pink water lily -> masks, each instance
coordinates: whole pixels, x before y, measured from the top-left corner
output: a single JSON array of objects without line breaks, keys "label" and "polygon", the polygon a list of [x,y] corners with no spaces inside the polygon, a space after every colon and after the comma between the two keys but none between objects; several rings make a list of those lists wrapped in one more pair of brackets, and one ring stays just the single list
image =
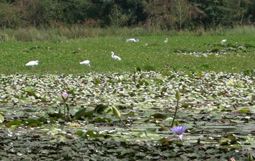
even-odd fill
[{"label": "pink water lily", "polygon": [[171,129],[175,134],[179,135],[180,140],[184,139],[183,138],[183,134],[185,131],[187,127],[188,126],[179,126],[175,127],[171,128]]},{"label": "pink water lily", "polygon": [[67,93],[63,93],[62,96],[65,101],[67,99],[69,94]]}]

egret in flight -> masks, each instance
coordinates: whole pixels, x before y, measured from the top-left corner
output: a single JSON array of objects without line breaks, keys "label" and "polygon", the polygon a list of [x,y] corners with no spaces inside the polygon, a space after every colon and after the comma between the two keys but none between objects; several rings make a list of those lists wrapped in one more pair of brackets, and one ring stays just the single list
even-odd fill
[{"label": "egret in flight", "polygon": [[167,37],[164,41],[164,43],[167,43],[168,42],[168,38]]},{"label": "egret in flight", "polygon": [[38,65],[39,61],[37,60],[33,61],[31,61],[26,64],[26,66],[32,66],[32,67],[36,65]]},{"label": "egret in flight", "polygon": [[138,37],[137,39],[131,38],[129,39],[127,39],[126,42],[138,42],[139,41]]},{"label": "egret in flight", "polygon": [[85,60],[85,61],[79,63],[82,65],[86,65],[90,67],[92,67],[90,65],[90,61],[89,60]]},{"label": "egret in flight", "polygon": [[115,55],[114,56],[114,52],[111,52],[112,55],[111,56],[113,59],[118,60],[119,60],[120,62],[121,58]]}]

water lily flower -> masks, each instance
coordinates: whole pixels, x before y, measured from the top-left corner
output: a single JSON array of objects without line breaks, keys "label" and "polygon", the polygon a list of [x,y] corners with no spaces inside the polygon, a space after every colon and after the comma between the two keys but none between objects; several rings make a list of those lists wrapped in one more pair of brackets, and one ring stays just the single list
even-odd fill
[{"label": "water lily flower", "polygon": [[65,93],[61,94],[61,95],[64,102],[64,115],[66,118],[66,112],[65,108],[67,108],[68,113],[69,111],[69,106],[66,102],[68,98],[69,94],[68,93]]},{"label": "water lily flower", "polygon": [[69,95],[68,93],[64,93],[60,95],[62,96],[62,98],[64,101],[65,103]]},{"label": "water lily flower", "polygon": [[175,127],[171,128],[171,129],[175,134],[179,135],[180,140],[184,139],[183,138],[183,134],[185,131],[187,127],[188,126],[179,126]]},{"label": "water lily flower", "polygon": [[226,50],[221,50],[221,52],[226,52]]},{"label": "water lily flower", "polygon": [[63,93],[62,96],[64,99],[68,99],[67,98],[69,94],[67,93]]}]

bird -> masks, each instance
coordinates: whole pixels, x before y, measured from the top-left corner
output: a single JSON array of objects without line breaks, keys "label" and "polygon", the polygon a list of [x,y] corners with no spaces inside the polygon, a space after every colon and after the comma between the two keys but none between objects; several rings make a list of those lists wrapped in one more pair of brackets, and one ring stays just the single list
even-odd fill
[{"label": "bird", "polygon": [[86,65],[90,67],[92,67],[90,65],[90,61],[89,60],[85,60],[85,61],[79,63],[82,65]]},{"label": "bird", "polygon": [[131,38],[129,39],[127,39],[126,42],[138,42],[139,41],[138,37],[137,39]]},{"label": "bird", "polygon": [[26,66],[32,66],[32,67],[36,65],[38,65],[39,61],[37,60],[33,61],[31,61],[26,64]]},{"label": "bird", "polygon": [[168,42],[168,38],[167,37],[164,41],[164,43],[167,43]]},{"label": "bird", "polygon": [[225,39],[224,39],[221,41],[222,46],[227,40]]},{"label": "bird", "polygon": [[111,56],[113,59],[118,60],[119,60],[120,62],[121,58],[115,55],[114,56],[114,52],[111,52],[112,55]]}]

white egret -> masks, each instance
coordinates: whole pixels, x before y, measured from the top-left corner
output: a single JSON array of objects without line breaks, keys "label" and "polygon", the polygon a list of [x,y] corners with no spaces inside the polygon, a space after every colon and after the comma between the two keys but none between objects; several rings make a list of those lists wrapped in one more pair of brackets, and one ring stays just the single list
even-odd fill
[{"label": "white egret", "polygon": [[115,55],[114,56],[114,52],[111,52],[112,55],[111,56],[113,59],[118,60],[119,60],[120,62],[121,58]]},{"label": "white egret", "polygon": [[137,39],[131,38],[129,39],[127,39],[126,42],[138,42],[139,41],[138,37]]},{"label": "white egret", "polygon": [[31,61],[26,64],[26,66],[32,66],[32,67],[36,65],[38,65],[39,61],[37,60],[33,61]]},{"label": "white egret", "polygon": [[224,39],[221,41],[222,46],[227,40],[225,39]]},{"label": "white egret", "polygon": [[168,38],[167,37],[164,41],[164,43],[167,43],[168,42]]},{"label": "white egret", "polygon": [[90,67],[92,67],[90,65],[90,61],[89,60],[85,60],[85,61],[79,63],[82,65],[86,65]]}]

